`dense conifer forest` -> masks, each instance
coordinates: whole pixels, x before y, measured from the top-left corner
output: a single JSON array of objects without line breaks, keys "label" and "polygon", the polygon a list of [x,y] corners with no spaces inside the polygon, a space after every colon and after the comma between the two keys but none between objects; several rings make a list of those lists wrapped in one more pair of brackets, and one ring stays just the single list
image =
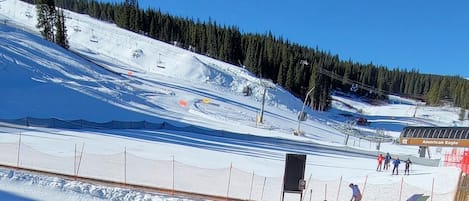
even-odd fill
[{"label": "dense conifer forest", "polygon": [[[432,105],[440,105],[445,102],[464,108],[469,109],[469,80],[456,76],[447,76],[423,74],[414,69],[410,70],[367,64],[358,63],[351,60],[340,60],[338,55],[302,45],[277,36],[270,32],[262,33],[241,33],[238,27],[218,24],[212,20],[205,21],[176,17],[152,8],[140,9],[137,0],[126,0],[120,3],[105,3],[94,0],[55,0],[56,6],[76,12],[89,15],[98,19],[114,23],[123,28],[202,54],[236,65],[241,65],[259,77],[269,79],[288,90],[299,98],[304,99],[308,91],[314,88],[309,98],[308,105],[317,110],[325,110],[329,107],[331,90],[336,90],[368,97],[372,100],[383,100],[387,94],[393,94],[408,97],[421,99]],[[35,3],[34,0],[24,0],[30,3]]]}]

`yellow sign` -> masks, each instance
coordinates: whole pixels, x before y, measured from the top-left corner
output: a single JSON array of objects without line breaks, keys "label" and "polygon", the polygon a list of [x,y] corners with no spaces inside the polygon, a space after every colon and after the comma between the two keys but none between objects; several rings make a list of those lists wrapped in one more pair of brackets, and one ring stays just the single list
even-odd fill
[{"label": "yellow sign", "polygon": [[212,101],[208,98],[203,98],[202,101],[204,104],[208,104]]}]

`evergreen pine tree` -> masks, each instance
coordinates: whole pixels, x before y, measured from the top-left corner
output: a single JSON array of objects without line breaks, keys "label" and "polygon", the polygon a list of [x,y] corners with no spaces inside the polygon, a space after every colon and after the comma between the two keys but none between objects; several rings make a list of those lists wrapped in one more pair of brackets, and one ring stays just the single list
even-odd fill
[{"label": "evergreen pine tree", "polygon": [[64,48],[68,49],[69,47],[67,36],[67,30],[65,24],[65,19],[63,11],[60,8],[57,13],[56,28],[56,32],[55,43],[63,47]]},{"label": "evergreen pine tree", "polygon": [[434,81],[434,85],[433,83],[428,94],[427,95],[427,101],[431,104],[438,104],[440,99],[439,88],[439,81]]},{"label": "evergreen pine tree", "polygon": [[41,35],[47,40],[51,41],[55,41],[54,36],[54,27],[56,19],[56,15],[55,4],[54,0],[38,0],[37,3],[36,7],[37,11],[37,18],[38,22],[36,26],[40,31]]}]

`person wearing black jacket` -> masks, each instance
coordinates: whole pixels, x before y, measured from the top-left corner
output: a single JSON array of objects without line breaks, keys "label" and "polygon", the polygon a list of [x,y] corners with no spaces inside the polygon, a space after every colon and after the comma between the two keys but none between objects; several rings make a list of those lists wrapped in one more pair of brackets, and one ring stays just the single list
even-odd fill
[{"label": "person wearing black jacket", "polygon": [[405,164],[405,175],[409,175],[410,164],[412,163],[409,157],[405,162],[404,160]]}]

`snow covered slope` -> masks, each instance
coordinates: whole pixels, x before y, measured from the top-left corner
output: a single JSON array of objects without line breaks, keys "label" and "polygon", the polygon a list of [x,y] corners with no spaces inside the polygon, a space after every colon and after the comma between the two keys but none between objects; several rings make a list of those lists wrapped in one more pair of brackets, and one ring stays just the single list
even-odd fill
[{"label": "snow covered slope", "polygon": [[[209,122],[218,119],[226,119],[226,117],[214,116],[207,112],[204,107],[215,107],[227,111],[227,116],[237,116],[254,127],[263,90],[260,80],[254,77],[246,70],[151,39],[134,33],[119,29],[115,25],[104,23],[82,15],[67,12],[67,26],[70,37],[71,50],[83,55],[106,68],[106,70],[60,48],[26,32],[20,31],[8,36],[15,29],[25,28],[34,30],[35,22],[35,13],[31,12],[30,18],[23,14],[35,10],[31,6],[19,1],[5,1],[3,5],[3,18],[8,24],[17,28],[3,27],[2,49],[4,77],[9,79],[2,79],[2,85],[13,101],[8,102],[10,110],[0,111],[0,118],[15,118],[28,116],[37,117],[53,117],[67,119],[85,119],[98,121],[119,120],[153,120],[157,118],[174,119],[194,118],[198,120],[202,117]],[[267,105],[277,110],[292,110],[292,118],[301,106],[302,102],[281,88],[267,92]],[[244,97],[241,90],[246,86],[251,86],[254,96]],[[222,102],[235,101],[240,109],[227,108]],[[176,107],[181,100],[190,104],[188,108]],[[213,104],[200,106],[200,101],[209,99]],[[18,82],[23,82],[21,90],[16,90],[10,85],[18,85]],[[103,112],[97,113],[92,105],[102,108]],[[267,126],[274,127],[275,123],[266,122]],[[28,42],[25,38],[32,38]],[[27,107],[38,108],[32,110]],[[291,118],[292,124],[296,120]],[[10,19],[8,15],[15,17]]]},{"label": "snow covered slope", "polygon": [[[232,164],[249,172],[254,171],[263,175],[282,177],[285,153],[301,151],[309,156],[306,173],[316,179],[338,179],[341,175],[348,181],[360,180],[370,175],[369,183],[376,185],[400,183],[400,178],[374,172],[375,164],[374,157],[360,157],[368,154],[350,154],[345,150],[350,147],[372,153],[375,149],[371,142],[361,143],[359,139],[350,139],[353,144],[343,145],[345,136],[340,128],[349,117],[341,115],[348,112],[354,117],[365,116],[373,123],[368,127],[358,126],[357,130],[374,134],[378,128],[385,128],[387,134],[396,137],[404,125],[468,125],[456,119],[458,109],[417,106],[412,102],[374,106],[353,98],[335,97],[334,109],[327,112],[315,112],[307,109],[308,119],[300,124],[305,136],[293,136],[292,131],[300,127],[296,115],[302,106],[302,102],[280,87],[268,90],[263,124],[258,124],[257,119],[260,109],[264,82],[256,78],[244,69],[118,28],[112,24],[101,22],[84,15],[66,12],[68,31],[72,53],[41,39],[35,27],[35,7],[16,0],[0,1],[0,88],[2,95],[0,102],[0,119],[10,119],[26,117],[73,119],[82,119],[101,122],[113,120],[168,122],[181,125],[192,125],[233,132],[233,136],[209,136],[196,133],[172,131],[151,132],[147,131],[69,131],[39,129],[19,131],[25,135],[22,142],[51,155],[70,155],[74,144],[86,144],[87,151],[97,154],[119,153],[124,149],[139,156],[165,161],[170,156],[175,156],[183,162],[197,167],[212,168],[228,167]],[[423,186],[426,192],[432,188],[428,185],[432,178],[451,178],[458,173],[454,168],[432,168],[416,166],[413,177],[408,181],[415,186]],[[382,150],[397,154],[416,155],[418,147],[405,147],[383,142]],[[0,127],[0,142],[14,143],[18,140],[18,130]],[[452,194],[453,186],[437,181],[439,194]],[[242,90],[246,85],[253,89],[253,96],[244,96]],[[370,189],[367,195],[380,195],[381,191]],[[6,180],[13,177],[5,176]]]}]

